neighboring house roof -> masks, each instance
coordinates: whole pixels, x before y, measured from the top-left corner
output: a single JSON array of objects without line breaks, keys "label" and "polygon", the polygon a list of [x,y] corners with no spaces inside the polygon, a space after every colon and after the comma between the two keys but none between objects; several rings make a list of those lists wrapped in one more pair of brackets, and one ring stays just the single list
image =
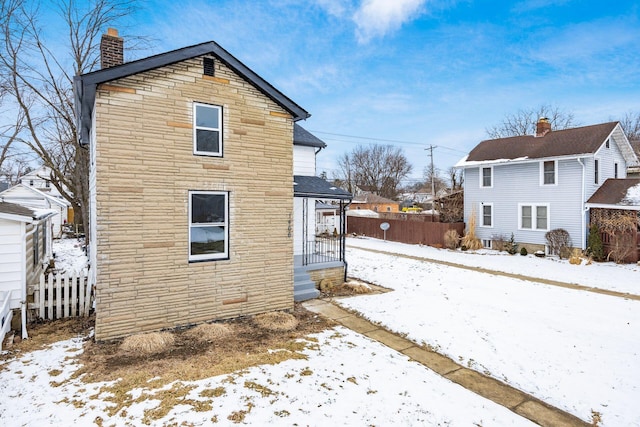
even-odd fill
[{"label": "neighboring house roof", "polygon": [[316,210],[335,210],[339,209],[339,206],[325,203],[320,202],[316,202]]},{"label": "neighboring house roof", "polygon": [[372,210],[366,209],[348,209],[346,213],[348,217],[349,216],[363,217],[378,218],[380,217],[378,213]]},{"label": "neighboring house roof", "polygon": [[591,196],[587,202],[587,207],[595,207],[640,210],[640,179],[637,178],[633,179],[628,178],[626,179],[607,179],[599,189]]},{"label": "neighboring house roof", "polygon": [[399,202],[394,201],[378,195],[371,193],[364,193],[355,197],[353,200],[354,203],[382,204],[399,204]]},{"label": "neighboring house roof", "polygon": [[[67,200],[52,196],[43,192],[38,189],[22,184],[18,184],[1,192],[0,193],[0,200],[4,197],[11,199],[12,202],[17,203],[22,199],[26,200],[39,199],[44,199],[57,205],[66,208],[72,205],[67,201]],[[29,192],[33,194],[33,197],[26,198],[23,196],[12,196],[11,193],[19,189],[25,189]]]},{"label": "neighboring house roof", "polygon": [[0,201],[0,218],[22,222],[29,222],[27,223],[44,219],[55,214],[57,212],[46,209],[39,209],[35,210],[22,206],[18,204]]},{"label": "neighboring house roof", "polygon": [[352,199],[352,195],[346,191],[332,184],[321,178],[314,176],[306,176],[294,175],[294,197],[314,197],[328,199],[335,199],[348,200]]},{"label": "neighboring house roof", "polygon": [[292,115],[294,121],[310,117],[309,113],[282,93],[219,45],[213,41],[207,42],[171,51],[112,67],[74,77],[74,88],[78,135],[79,141],[82,146],[88,144],[91,125],[91,121],[97,87],[100,84],[162,67],[203,55],[213,55],[236,73],[246,80]]},{"label": "neighboring house roof", "polygon": [[294,123],[294,138],[293,142],[295,146],[296,145],[306,146],[320,148],[326,148],[326,143],[318,138],[296,123]]},{"label": "neighboring house roof", "polygon": [[[509,137],[483,141],[472,150],[467,157],[459,162],[456,166],[469,166],[477,162],[491,162],[549,158],[582,155],[595,153],[609,136],[614,132],[615,128],[620,126],[618,121],[600,124],[561,130],[555,130],[538,137],[531,135]],[[620,127],[620,134],[626,147],[621,147],[622,153],[629,166],[636,165],[638,161]]]}]

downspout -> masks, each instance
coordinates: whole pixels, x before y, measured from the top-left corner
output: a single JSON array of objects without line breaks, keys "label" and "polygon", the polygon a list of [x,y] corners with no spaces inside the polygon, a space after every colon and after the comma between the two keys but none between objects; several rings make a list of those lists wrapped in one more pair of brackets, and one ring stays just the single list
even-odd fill
[{"label": "downspout", "polygon": [[581,249],[584,250],[586,249],[586,225],[585,220],[586,214],[589,209],[585,207],[585,173],[586,165],[583,163],[582,158],[577,158],[578,161],[582,167],[581,192],[581,213],[582,211],[581,218]]},{"label": "downspout", "polygon": [[[24,234],[24,239],[22,243],[23,264],[22,275],[22,281],[23,285],[21,290],[22,294],[21,305],[21,324],[22,334],[21,332],[22,339],[29,339],[26,326],[27,289],[27,280],[26,276],[27,270],[27,258],[26,253],[27,243],[28,237],[34,234],[37,228],[37,224],[30,232]],[[26,223],[23,223],[23,224],[26,229]]]}]

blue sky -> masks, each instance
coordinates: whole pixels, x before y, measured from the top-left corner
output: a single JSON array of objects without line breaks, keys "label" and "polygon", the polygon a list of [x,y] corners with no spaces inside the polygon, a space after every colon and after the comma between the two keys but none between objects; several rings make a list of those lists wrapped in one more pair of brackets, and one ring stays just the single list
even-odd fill
[{"label": "blue sky", "polygon": [[437,168],[445,171],[486,136],[486,129],[499,123],[507,114],[548,104],[573,113],[578,123],[585,125],[617,119],[629,111],[640,112],[640,5],[633,1],[536,0],[507,2],[484,0],[272,0],[211,0],[173,1],[149,0],[138,2],[139,9],[120,30],[121,35],[147,35],[155,38],[151,49],[125,54],[128,60],[207,41],[214,40],[312,114],[311,118],[300,124],[327,142],[329,147],[318,155],[318,169],[333,177],[338,156],[359,144],[386,143],[401,146],[414,167],[411,177],[420,180],[428,160],[427,146],[435,144],[434,157]]}]

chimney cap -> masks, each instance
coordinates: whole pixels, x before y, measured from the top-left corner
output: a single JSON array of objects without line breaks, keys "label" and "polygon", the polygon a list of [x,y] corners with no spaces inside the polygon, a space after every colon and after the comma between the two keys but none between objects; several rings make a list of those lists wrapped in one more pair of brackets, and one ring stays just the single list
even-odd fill
[{"label": "chimney cap", "polygon": [[107,31],[107,35],[115,37],[119,37],[118,34],[118,30],[114,28],[108,28]]},{"label": "chimney cap", "polygon": [[546,117],[540,117],[539,120],[540,123],[548,123],[549,121],[550,120]]}]

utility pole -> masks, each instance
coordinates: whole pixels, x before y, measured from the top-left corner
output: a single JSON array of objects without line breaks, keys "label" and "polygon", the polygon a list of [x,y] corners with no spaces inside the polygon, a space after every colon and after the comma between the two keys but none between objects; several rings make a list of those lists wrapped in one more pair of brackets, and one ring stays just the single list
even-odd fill
[{"label": "utility pole", "polygon": [[424,150],[429,150],[430,161],[431,163],[430,172],[431,188],[432,192],[432,196],[435,200],[435,174],[433,158],[433,149],[437,147],[436,146],[430,145],[429,147]]}]

